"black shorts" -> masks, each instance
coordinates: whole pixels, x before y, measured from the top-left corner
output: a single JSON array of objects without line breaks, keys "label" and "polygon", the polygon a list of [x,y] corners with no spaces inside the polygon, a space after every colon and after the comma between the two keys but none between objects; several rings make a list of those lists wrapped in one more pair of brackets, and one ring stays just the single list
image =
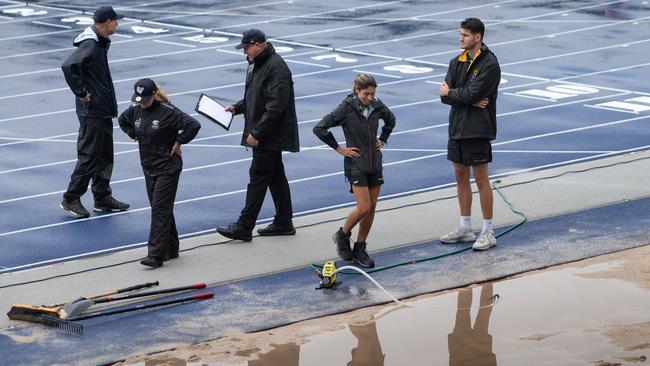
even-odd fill
[{"label": "black shorts", "polygon": [[477,166],[486,164],[492,162],[492,147],[489,139],[462,139],[458,140],[449,138],[447,150],[447,159],[455,163],[467,166]]},{"label": "black shorts", "polygon": [[352,192],[352,186],[372,187],[382,185],[384,182],[382,171],[370,174],[361,174],[346,176],[346,178],[349,182],[351,186],[350,192]]}]

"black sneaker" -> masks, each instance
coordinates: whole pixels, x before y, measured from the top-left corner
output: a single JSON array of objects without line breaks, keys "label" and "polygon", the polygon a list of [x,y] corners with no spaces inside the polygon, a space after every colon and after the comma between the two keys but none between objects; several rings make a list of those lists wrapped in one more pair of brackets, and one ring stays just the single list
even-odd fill
[{"label": "black sneaker", "polygon": [[140,261],[141,264],[147,266],[154,268],[157,268],[163,266],[163,262],[161,259],[154,257],[147,256]]},{"label": "black sneaker", "polygon": [[363,267],[367,268],[371,268],[375,266],[374,260],[371,259],[366,250],[366,241],[362,242],[355,242],[354,247],[352,251],[354,258],[354,262]]},{"label": "black sneaker", "polygon": [[257,230],[258,234],[262,236],[288,235],[295,235],[296,231],[292,223],[290,221],[288,224],[282,225],[277,225],[276,223],[272,223],[265,228],[261,228]]},{"label": "black sneaker", "polygon": [[252,229],[246,229],[244,226],[237,222],[225,226],[217,227],[217,232],[223,236],[227,237],[227,238],[240,240],[248,242],[252,240]]},{"label": "black sneaker", "polygon": [[333,234],[332,238],[337,247],[337,252],[340,258],[345,261],[350,261],[353,259],[353,255],[352,251],[350,247],[350,234],[346,235],[340,227],[337,232]]},{"label": "black sneaker", "polygon": [[177,252],[171,253],[167,252],[163,257],[163,262],[166,261],[173,259],[179,258],[179,253]]},{"label": "black sneaker", "polygon": [[64,199],[60,204],[60,207],[71,214],[75,217],[80,218],[87,218],[90,214],[85,208],[79,200],[74,201],[70,202]]},{"label": "black sneaker", "polygon": [[105,211],[115,212],[126,211],[130,206],[129,204],[115,200],[112,196],[108,196],[94,202],[94,211],[98,212]]}]

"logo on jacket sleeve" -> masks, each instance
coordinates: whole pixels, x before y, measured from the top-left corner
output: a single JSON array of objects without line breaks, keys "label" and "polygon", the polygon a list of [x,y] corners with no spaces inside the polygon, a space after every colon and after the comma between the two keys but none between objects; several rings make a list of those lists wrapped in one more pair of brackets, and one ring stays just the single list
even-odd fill
[{"label": "logo on jacket sleeve", "polygon": [[141,120],[139,117],[134,123],[135,127],[138,128],[141,126]]},{"label": "logo on jacket sleeve", "polygon": [[160,122],[157,120],[153,120],[152,123],[152,129],[157,129],[161,126],[159,126]]}]

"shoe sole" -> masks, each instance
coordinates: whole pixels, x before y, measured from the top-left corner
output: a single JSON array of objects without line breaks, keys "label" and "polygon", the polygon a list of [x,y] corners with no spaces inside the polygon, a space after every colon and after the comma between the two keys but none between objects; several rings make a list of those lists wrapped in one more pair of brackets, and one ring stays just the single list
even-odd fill
[{"label": "shoe sole", "polygon": [[157,265],[155,265],[145,264],[141,262],[140,264],[146,266],[146,267],[155,268],[159,268],[163,266],[163,264]]},{"label": "shoe sole", "polygon": [[478,247],[473,247],[472,246],[473,250],[478,251],[485,251],[497,245],[496,244],[496,243],[492,244],[491,244],[486,247],[476,248]]},{"label": "shoe sole", "polygon": [[336,248],[337,253],[341,260],[346,261],[351,261],[355,258],[351,257],[348,259],[347,259],[342,255],[341,254],[338,248],[338,244],[337,235],[336,233],[332,235],[332,239],[337,249]]},{"label": "shoe sole", "polygon": [[223,236],[227,238],[235,240],[239,240],[248,242],[252,241],[252,235],[249,239],[249,237],[242,237],[222,232],[218,230],[217,231],[218,233]]},{"label": "shoe sole", "polygon": [[374,268],[375,266],[374,262],[372,265],[367,265],[363,263],[355,258],[352,260],[358,265],[364,268]]},{"label": "shoe sole", "polygon": [[127,209],[129,208],[121,209],[101,208],[98,208],[96,207],[92,209],[94,210],[92,211],[99,212],[121,212],[129,210]]},{"label": "shoe sole", "polygon": [[71,210],[67,209],[61,204],[60,203],[60,208],[61,208],[65,211],[72,215],[73,217],[78,218],[87,218],[91,215],[78,214]]},{"label": "shoe sole", "polygon": [[260,236],[278,236],[285,235],[283,236],[295,235],[296,231],[295,230],[291,231],[274,232],[270,233],[263,233],[258,230],[259,231],[257,231]]},{"label": "shoe sole", "polygon": [[441,243],[446,244],[453,244],[466,243],[475,242],[477,238],[475,236],[473,239],[465,240],[447,241],[440,239]]}]

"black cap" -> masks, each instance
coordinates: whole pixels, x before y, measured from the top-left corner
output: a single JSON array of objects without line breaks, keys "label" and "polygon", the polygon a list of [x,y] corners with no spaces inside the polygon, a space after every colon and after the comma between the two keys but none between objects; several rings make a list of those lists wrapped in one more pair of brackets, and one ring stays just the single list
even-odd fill
[{"label": "black cap", "polygon": [[113,6],[105,5],[97,8],[94,14],[93,18],[96,23],[103,23],[109,20],[121,19],[125,17],[116,13],[112,7]]},{"label": "black cap", "polygon": [[142,103],[146,103],[156,94],[157,88],[156,83],[152,80],[148,78],[144,78],[136,82],[134,86],[134,93],[131,99],[132,102],[141,104]]},{"label": "black cap", "polygon": [[251,29],[242,33],[242,39],[240,44],[235,47],[237,49],[241,49],[251,44],[258,43],[266,41],[266,37],[264,33],[260,30],[256,29]]}]

